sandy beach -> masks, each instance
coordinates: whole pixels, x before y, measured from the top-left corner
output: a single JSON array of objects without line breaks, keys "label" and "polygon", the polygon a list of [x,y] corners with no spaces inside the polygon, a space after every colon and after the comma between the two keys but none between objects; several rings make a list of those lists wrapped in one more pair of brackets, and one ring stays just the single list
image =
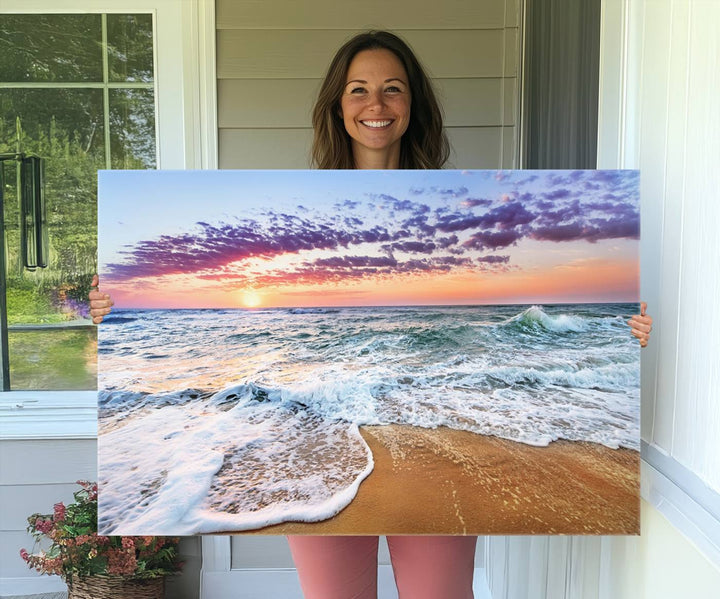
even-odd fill
[{"label": "sandy beach", "polygon": [[615,450],[593,443],[558,441],[544,447],[536,447],[502,439],[447,428],[427,429],[403,425],[363,426],[361,432],[371,449],[375,460],[375,470],[362,483],[354,500],[336,516],[318,523],[284,523],[249,532],[260,534],[639,534],[639,490],[640,452],[624,449]]}]

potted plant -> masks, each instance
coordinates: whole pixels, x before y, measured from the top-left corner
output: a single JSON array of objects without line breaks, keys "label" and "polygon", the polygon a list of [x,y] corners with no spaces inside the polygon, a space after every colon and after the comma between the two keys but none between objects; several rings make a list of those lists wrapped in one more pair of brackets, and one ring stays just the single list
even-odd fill
[{"label": "potted plant", "polygon": [[20,554],[30,567],[43,574],[59,575],[67,582],[69,599],[102,599],[108,597],[123,599],[163,599],[165,576],[179,572],[182,565],[178,560],[178,539],[152,536],[135,537],[105,536],[97,534],[97,484],[86,481],[77,481],[81,488],[74,493],[75,502],[66,506],[62,503],[55,504],[53,514],[34,514],[28,517],[28,532],[36,539],[32,554],[22,548]]}]

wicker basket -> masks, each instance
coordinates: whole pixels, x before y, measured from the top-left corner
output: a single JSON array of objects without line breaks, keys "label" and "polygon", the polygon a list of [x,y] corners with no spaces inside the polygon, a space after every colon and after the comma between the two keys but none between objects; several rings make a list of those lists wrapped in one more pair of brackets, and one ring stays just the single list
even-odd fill
[{"label": "wicker basket", "polygon": [[117,576],[90,576],[82,579],[78,578],[68,584],[68,599],[163,599],[165,578],[163,577],[148,579],[134,579]]}]

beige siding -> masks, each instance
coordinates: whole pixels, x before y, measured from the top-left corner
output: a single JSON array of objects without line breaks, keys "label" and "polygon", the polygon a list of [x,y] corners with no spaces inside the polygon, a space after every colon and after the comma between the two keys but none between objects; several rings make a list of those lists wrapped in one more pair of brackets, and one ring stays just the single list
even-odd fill
[{"label": "beige siding", "polygon": [[217,29],[351,29],[379,27],[392,30],[407,29],[467,29],[502,28],[506,23],[510,26],[518,26],[518,2],[492,1],[446,0],[442,2],[420,2],[373,0],[339,2],[335,0],[313,0],[309,2],[301,2],[294,0],[287,2],[268,2],[261,0],[222,0],[217,3]]},{"label": "beige siding", "polygon": [[257,129],[244,128],[240,129],[220,129],[219,134],[219,168],[267,169],[271,168],[286,169],[297,169],[308,168],[308,159],[312,133],[311,128],[299,129],[278,128],[274,129]]},{"label": "beige siding", "polygon": [[[236,78],[315,78],[323,76],[334,51],[356,32],[325,30],[228,30],[218,32],[217,44],[218,52],[217,74],[219,79]],[[514,76],[515,72],[514,60],[514,35],[505,36],[505,29],[496,30],[397,31],[413,48],[433,77],[448,78],[498,77],[503,75]],[[507,51],[510,64],[504,65],[504,58]]]},{"label": "beige siding", "polygon": [[444,3],[411,0],[358,2],[329,0],[266,2],[255,0],[217,0],[217,48],[219,167],[224,168],[308,168],[311,137],[310,113],[321,80],[334,51],[356,32],[372,28],[395,30],[410,43],[434,79],[444,108],[445,122],[453,149],[449,166],[460,168],[513,168],[516,164],[520,33],[519,0],[497,0],[478,2],[451,0]]},{"label": "beige siding", "polygon": [[[219,129],[266,128],[309,128],[310,114],[322,79],[223,79],[218,81]],[[498,78],[479,78],[441,79],[436,80],[439,100],[444,108],[446,126],[494,127],[501,124],[506,126],[515,124],[516,78]]]}]

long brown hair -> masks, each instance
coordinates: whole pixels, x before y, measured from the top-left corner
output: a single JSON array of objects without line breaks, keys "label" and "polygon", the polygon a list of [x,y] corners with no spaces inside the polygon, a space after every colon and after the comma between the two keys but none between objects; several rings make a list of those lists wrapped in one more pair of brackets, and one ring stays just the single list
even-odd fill
[{"label": "long brown hair", "polygon": [[383,49],[393,52],[403,64],[408,77],[412,100],[409,125],[401,140],[400,169],[440,169],[449,157],[449,145],[442,127],[442,113],[429,78],[407,43],[394,34],[386,31],[370,31],[357,35],[344,44],[337,52],[329,67],[319,93],[312,115],[314,134],[312,149],[312,163],[319,169],[353,169],[354,165],[351,143],[340,114],[340,102],[349,66],[355,55],[364,50]]}]

